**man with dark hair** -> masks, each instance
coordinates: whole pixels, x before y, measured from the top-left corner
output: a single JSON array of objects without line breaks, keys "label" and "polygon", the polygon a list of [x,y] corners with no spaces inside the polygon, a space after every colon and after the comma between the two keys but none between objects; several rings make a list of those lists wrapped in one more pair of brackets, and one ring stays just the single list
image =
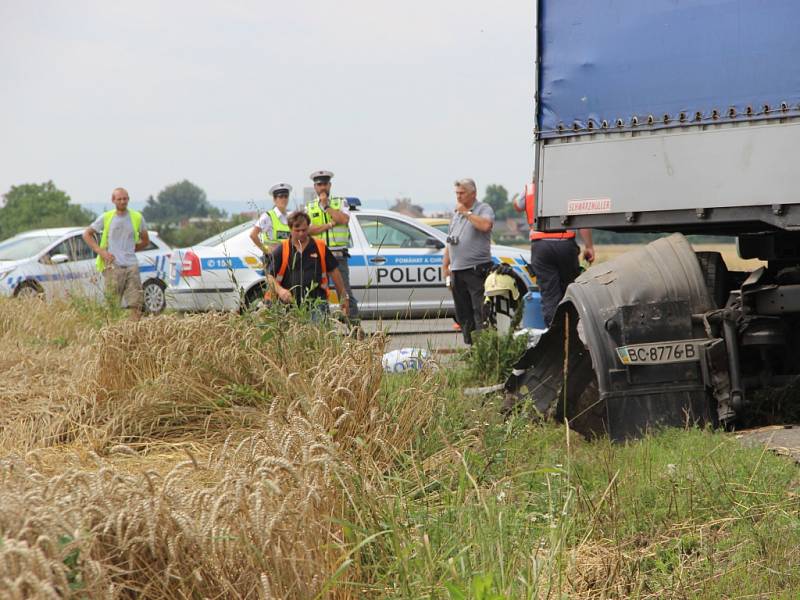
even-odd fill
[{"label": "man with dark hair", "polygon": [[472,332],[483,328],[485,319],[484,282],[492,264],[491,249],[491,232],[495,218],[493,210],[490,205],[477,201],[477,188],[473,179],[462,179],[455,182],[456,206],[450,225],[443,260],[443,274],[453,296],[457,321],[460,326],[466,344],[472,345]]},{"label": "man with dark hair", "polygon": [[267,279],[270,296],[288,304],[293,302],[299,305],[310,305],[313,318],[318,319],[328,313],[328,275],[332,277],[338,296],[342,311],[346,317],[349,311],[349,299],[338,267],[339,262],[322,240],[310,237],[309,230],[311,220],[308,214],[302,211],[295,211],[287,218],[290,229],[290,238],[284,240],[273,249],[271,255],[272,259]]}]

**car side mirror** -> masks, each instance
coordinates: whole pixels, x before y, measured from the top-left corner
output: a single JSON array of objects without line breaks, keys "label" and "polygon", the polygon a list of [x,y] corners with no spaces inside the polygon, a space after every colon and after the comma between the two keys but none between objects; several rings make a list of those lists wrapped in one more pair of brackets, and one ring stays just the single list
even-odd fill
[{"label": "car side mirror", "polygon": [[425,241],[425,246],[434,248],[441,249],[445,247],[445,244],[440,240],[436,238],[432,237],[428,237]]},{"label": "car side mirror", "polygon": [[69,257],[65,254],[59,254],[55,254],[50,257],[50,264],[60,264],[65,263],[69,261]]}]

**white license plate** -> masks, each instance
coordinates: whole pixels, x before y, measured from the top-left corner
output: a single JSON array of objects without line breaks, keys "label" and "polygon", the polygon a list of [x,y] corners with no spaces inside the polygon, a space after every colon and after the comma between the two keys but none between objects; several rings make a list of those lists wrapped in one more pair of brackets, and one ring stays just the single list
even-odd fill
[{"label": "white license plate", "polygon": [[709,340],[682,340],[670,342],[629,345],[615,348],[623,365],[630,365],[645,364],[649,365],[658,364],[665,364],[696,361],[700,360],[700,353],[702,348]]}]

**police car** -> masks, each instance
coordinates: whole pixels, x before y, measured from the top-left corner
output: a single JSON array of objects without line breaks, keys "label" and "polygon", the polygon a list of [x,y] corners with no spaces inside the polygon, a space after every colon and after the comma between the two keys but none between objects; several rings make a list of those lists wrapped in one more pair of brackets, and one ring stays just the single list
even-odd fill
[{"label": "police car", "polygon": [[[358,300],[361,317],[444,316],[454,313],[452,297],[445,285],[441,267],[447,234],[400,213],[378,210],[351,210],[349,223],[350,233],[349,259],[351,288]],[[173,251],[170,261],[167,301],[169,307],[179,310],[239,310],[259,302],[263,297],[265,282],[260,253],[248,236],[253,224],[249,222],[234,227],[192,247]],[[529,288],[533,285],[524,250],[509,247],[492,245],[493,262],[509,264]]]},{"label": "police car", "polygon": [[[103,299],[103,280],[95,265],[96,256],[82,238],[85,228],[67,227],[35,230],[22,233],[0,242],[0,296],[18,297],[31,296],[42,296],[48,299],[81,295],[98,301]],[[157,314],[165,309],[166,271],[171,248],[153,232],[149,232],[150,245],[137,253],[144,292],[144,307],[147,313]]]},{"label": "police car", "polygon": [[422,223],[429,226],[441,231],[445,233],[449,232],[450,219],[438,217],[420,217],[416,219]]}]

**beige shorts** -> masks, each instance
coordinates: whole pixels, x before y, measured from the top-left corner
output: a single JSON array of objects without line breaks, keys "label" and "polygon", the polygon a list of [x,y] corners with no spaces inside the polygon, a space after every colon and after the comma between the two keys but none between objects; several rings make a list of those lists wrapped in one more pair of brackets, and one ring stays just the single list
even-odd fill
[{"label": "beige shorts", "polygon": [[139,269],[138,265],[126,267],[120,266],[116,266],[112,264],[107,266],[103,272],[106,292],[112,294],[118,298],[124,307],[141,309],[143,304],[143,293]]}]

